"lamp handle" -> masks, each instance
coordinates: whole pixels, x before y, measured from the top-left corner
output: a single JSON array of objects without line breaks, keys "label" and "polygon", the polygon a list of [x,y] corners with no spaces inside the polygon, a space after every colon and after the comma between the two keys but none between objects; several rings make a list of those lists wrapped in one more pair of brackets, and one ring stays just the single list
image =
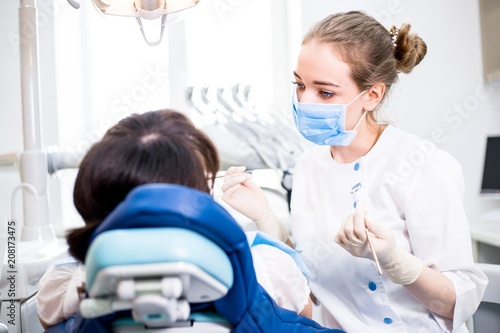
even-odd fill
[{"label": "lamp handle", "polygon": [[162,39],[166,22],[167,14],[165,14],[162,16],[161,23],[161,28],[160,35],[159,39],[155,42],[152,42],[147,39],[142,22],[141,17],[139,16],[136,17],[136,19],[138,23],[142,34],[144,39],[149,46],[155,46],[159,45]]},{"label": "lamp handle", "polygon": [[67,0],[67,1],[73,8],[78,9],[80,8],[80,3],[76,2],[78,1],[72,0]]}]

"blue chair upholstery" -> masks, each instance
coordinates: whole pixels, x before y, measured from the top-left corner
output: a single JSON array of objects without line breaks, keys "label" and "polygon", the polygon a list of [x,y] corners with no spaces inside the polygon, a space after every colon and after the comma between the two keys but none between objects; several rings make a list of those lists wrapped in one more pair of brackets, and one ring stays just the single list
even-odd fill
[{"label": "blue chair upholstery", "polygon": [[[190,229],[207,238],[219,246],[227,255],[232,265],[234,278],[232,286],[223,298],[200,306],[192,305],[192,309],[207,307],[212,307],[231,324],[233,333],[263,332],[343,332],[339,330],[324,328],[308,318],[300,316],[293,312],[279,307],[261,286],[257,283],[250,250],[246,235],[238,224],[224,208],[215,202],[210,195],[184,186],[168,184],[149,184],[136,187],[95,231],[90,242],[103,233],[111,230],[137,228],[160,228],[169,227]],[[72,332],[109,332],[113,321],[121,314],[113,314],[93,319],[86,319],[77,314],[73,326]]]}]

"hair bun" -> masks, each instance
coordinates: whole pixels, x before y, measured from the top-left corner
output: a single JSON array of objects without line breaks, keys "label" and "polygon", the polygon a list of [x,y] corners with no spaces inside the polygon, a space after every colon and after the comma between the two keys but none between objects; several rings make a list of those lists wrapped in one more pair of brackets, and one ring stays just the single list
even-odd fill
[{"label": "hair bun", "polygon": [[418,35],[410,33],[411,24],[404,23],[399,30],[392,26],[390,32],[394,49],[394,56],[397,61],[396,67],[398,71],[407,74],[411,72],[415,66],[421,62],[425,56],[427,51],[427,47],[425,42]]}]

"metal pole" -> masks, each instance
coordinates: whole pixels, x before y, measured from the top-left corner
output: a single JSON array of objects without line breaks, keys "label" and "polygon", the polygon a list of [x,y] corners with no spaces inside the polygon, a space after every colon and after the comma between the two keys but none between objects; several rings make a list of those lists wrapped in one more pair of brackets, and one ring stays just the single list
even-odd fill
[{"label": "metal pole", "polygon": [[21,181],[34,186],[37,191],[38,197],[23,192],[24,224],[21,235],[21,240],[45,240],[54,239],[55,235],[53,227],[49,222],[47,182],[47,156],[41,149],[41,133],[38,58],[37,18],[35,0],[20,0],[19,17],[20,52],[21,78],[21,89],[23,124],[24,151],[21,155]]}]

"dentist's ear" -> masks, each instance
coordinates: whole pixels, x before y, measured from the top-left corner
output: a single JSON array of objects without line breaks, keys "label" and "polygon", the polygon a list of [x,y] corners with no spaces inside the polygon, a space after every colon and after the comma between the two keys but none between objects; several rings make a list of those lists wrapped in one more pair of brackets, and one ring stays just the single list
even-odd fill
[{"label": "dentist's ear", "polygon": [[367,111],[372,111],[376,108],[383,98],[385,94],[386,88],[385,84],[383,83],[376,83],[368,89],[367,88],[367,93],[365,94],[364,101],[364,109]]}]

